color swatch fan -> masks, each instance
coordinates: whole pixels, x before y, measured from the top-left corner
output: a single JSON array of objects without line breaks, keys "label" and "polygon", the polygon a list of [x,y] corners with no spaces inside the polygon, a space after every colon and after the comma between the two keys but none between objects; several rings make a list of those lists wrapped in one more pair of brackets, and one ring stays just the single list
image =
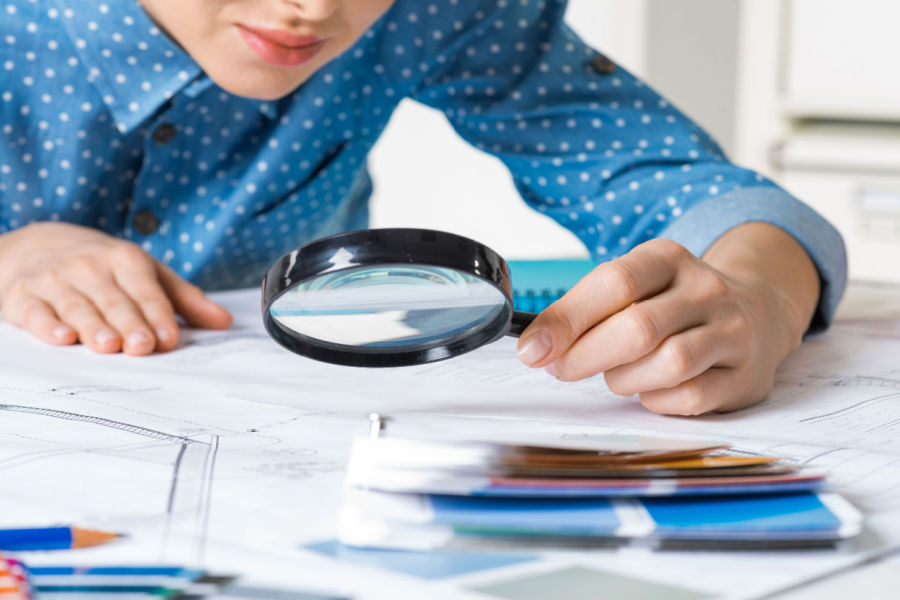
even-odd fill
[{"label": "color swatch fan", "polygon": [[838,494],[822,492],[825,477],[781,458],[737,452],[721,441],[622,435],[603,435],[520,440],[428,440],[398,437],[359,438],[354,442],[348,467],[347,490],[339,524],[339,539],[352,546],[421,549],[502,543],[605,546],[642,543],[660,547],[722,548],[821,547],[854,536],[861,528],[861,515]]}]

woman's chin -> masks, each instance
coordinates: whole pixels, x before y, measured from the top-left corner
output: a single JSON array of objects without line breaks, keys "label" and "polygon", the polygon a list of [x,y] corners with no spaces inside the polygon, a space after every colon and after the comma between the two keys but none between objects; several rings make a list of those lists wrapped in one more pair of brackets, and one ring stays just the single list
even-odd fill
[{"label": "woman's chin", "polygon": [[306,80],[296,73],[289,74],[276,70],[272,73],[251,69],[228,69],[221,73],[211,68],[207,73],[219,87],[234,95],[259,100],[277,100],[286,96],[295,90]]}]

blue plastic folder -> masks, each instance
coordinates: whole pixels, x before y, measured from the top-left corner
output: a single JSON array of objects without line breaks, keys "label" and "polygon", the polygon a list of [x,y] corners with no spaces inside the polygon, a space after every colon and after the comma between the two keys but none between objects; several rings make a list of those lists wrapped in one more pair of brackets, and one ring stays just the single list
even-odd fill
[{"label": "blue plastic folder", "polygon": [[508,260],[512,283],[514,308],[521,311],[540,312],[567,292],[583,277],[595,267],[596,263],[589,259],[557,259],[553,260]]}]

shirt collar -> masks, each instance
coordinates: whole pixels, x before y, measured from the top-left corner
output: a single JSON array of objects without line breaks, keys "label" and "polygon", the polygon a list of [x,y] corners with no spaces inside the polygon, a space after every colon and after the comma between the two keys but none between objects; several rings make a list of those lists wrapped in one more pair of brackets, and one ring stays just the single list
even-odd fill
[{"label": "shirt collar", "polygon": [[135,0],[56,0],[59,7],[59,16],[73,42],[88,73],[88,79],[98,90],[121,132],[126,132],[134,128],[154,113],[168,100],[203,74],[198,64],[160,29]]}]

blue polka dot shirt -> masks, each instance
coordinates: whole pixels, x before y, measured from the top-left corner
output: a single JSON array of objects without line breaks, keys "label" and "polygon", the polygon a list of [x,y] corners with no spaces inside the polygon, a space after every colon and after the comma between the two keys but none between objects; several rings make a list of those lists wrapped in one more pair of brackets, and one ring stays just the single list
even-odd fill
[{"label": "blue polka dot shirt", "polygon": [[295,246],[340,231],[367,227],[371,185],[365,159],[401,99],[408,97],[440,110],[467,142],[499,158],[508,167],[525,202],[574,232],[598,261],[613,258],[653,236],[673,238],[699,255],[727,229],[748,221],[774,222],[798,239],[818,266],[824,288],[814,327],[828,323],[843,290],[847,271],[841,236],[815,212],[767,180],[728,161],[711,138],[645,84],[586,45],[562,22],[565,0],[399,0],[353,47],[324,67],[293,93],[275,102],[246,99],[225,92],[131,0],[0,0],[0,234],[36,221],[57,220],[90,226],[136,243],[184,277],[208,289],[257,285],[268,266]]}]

